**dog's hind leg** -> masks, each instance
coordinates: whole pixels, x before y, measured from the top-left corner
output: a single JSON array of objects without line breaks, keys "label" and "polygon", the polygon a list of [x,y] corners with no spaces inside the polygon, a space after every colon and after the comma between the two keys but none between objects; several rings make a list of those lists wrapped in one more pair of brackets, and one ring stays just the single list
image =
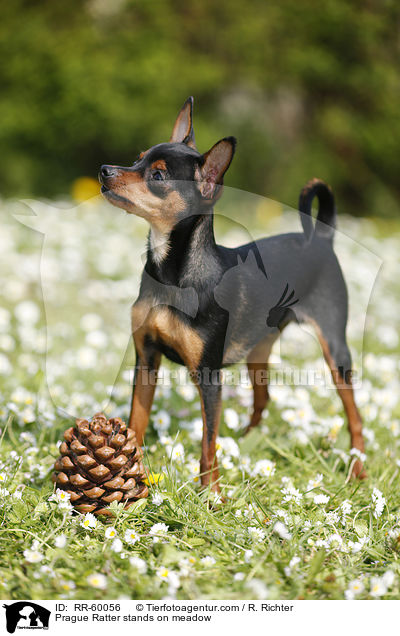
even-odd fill
[{"label": "dog's hind leg", "polygon": [[[331,372],[332,376],[346,413],[351,443],[351,447],[356,449],[364,454],[364,441],[362,433],[362,420],[355,401],[352,383],[351,355],[346,340],[345,332],[346,320],[345,312],[338,311],[339,304],[329,312],[324,312],[324,316],[311,321],[315,328],[322,348],[323,354]],[[357,459],[353,467],[353,477],[366,478],[361,459]]]},{"label": "dog's hind leg", "polygon": [[[347,418],[351,444],[351,448],[354,448],[364,454],[364,441],[362,433],[362,420],[354,399],[354,394],[351,377],[351,357],[346,341],[339,342],[325,339],[323,333],[318,333],[319,338],[325,359],[329,367],[339,395],[343,404]],[[361,460],[357,459],[353,467],[353,476],[361,478],[365,478],[366,474]]]},{"label": "dog's hind leg", "polygon": [[247,364],[249,375],[253,388],[254,395],[253,400],[253,412],[248,426],[244,434],[246,434],[260,423],[263,411],[267,404],[269,399],[268,384],[268,361],[274,342],[280,335],[278,329],[276,334],[271,334],[255,346],[248,356],[247,360]]}]

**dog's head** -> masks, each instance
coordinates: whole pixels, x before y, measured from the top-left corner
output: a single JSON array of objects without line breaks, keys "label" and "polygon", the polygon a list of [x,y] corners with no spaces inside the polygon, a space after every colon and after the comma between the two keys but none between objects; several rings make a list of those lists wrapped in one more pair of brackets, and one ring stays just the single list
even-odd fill
[{"label": "dog's head", "polygon": [[104,197],[114,205],[148,220],[153,227],[164,233],[170,231],[181,220],[187,216],[212,207],[221,195],[224,175],[230,164],[234,153],[236,141],[232,136],[219,141],[205,154],[199,153],[196,147],[192,122],[193,98],[189,97],[179,113],[169,142],[158,144],[141,153],[131,167],[123,167],[112,165],[102,165],[99,174],[99,180],[102,185],[101,191]]}]

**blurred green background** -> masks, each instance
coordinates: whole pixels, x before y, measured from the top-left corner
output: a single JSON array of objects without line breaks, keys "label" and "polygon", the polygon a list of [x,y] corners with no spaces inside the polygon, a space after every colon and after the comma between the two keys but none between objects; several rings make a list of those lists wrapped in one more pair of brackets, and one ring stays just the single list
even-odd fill
[{"label": "blurred green background", "polygon": [[241,0],[45,0],[39,3],[33,0],[1,2],[0,46],[0,145],[1,149],[0,196],[63,196],[71,194],[74,181],[81,176],[96,177],[100,163],[131,164],[138,152],[155,143],[168,140],[177,112],[188,95],[195,96],[195,132],[200,151],[205,151],[222,136],[235,135],[240,143],[225,183],[296,206],[300,188],[310,177],[319,176],[333,185],[341,211],[357,215],[394,216],[400,212],[400,126],[399,105],[400,3],[396,0],[256,0],[245,3]]}]

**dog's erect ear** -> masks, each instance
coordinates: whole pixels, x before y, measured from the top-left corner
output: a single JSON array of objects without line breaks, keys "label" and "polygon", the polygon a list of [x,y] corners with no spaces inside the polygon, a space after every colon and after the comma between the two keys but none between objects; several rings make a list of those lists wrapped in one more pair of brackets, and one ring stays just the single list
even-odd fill
[{"label": "dog's erect ear", "polygon": [[206,153],[202,156],[204,161],[201,168],[201,174],[200,191],[203,197],[207,199],[213,199],[218,193],[220,189],[218,186],[222,185],[223,177],[231,162],[235,151],[236,141],[235,137],[227,137],[218,142]]},{"label": "dog's erect ear", "polygon": [[176,120],[170,140],[171,143],[184,143],[196,150],[196,147],[192,121],[193,107],[193,97],[189,97],[184,104]]}]

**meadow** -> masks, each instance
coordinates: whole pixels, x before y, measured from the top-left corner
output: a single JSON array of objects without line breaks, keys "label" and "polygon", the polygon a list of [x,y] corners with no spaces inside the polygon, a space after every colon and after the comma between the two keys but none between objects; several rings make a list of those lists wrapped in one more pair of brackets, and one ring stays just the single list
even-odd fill
[{"label": "meadow", "polygon": [[[274,350],[270,365],[278,380],[270,386],[271,399],[258,429],[243,438],[253,398],[244,366],[227,375],[218,449],[224,503],[200,488],[199,463],[202,425],[197,391],[177,367],[164,363],[144,450],[151,495],[126,510],[115,504],[113,521],[73,513],[67,496],[54,488],[50,477],[62,435],[75,416],[88,417],[101,410],[110,416],[128,417],[134,354],[129,339],[129,307],[136,294],[145,251],[146,226],[96,198],[74,209],[68,202],[1,202],[0,268],[0,597],[6,599],[121,599],[125,598],[232,599],[333,599],[400,598],[400,496],[400,408],[399,404],[400,234],[398,223],[340,217],[336,245],[349,287],[350,313],[348,332],[356,373],[356,398],[364,420],[367,480],[351,480],[352,454],[341,402],[331,385],[318,342],[309,329],[290,325]],[[255,236],[299,226],[297,217],[275,203],[249,196],[251,231]],[[233,225],[222,219],[218,238],[227,245],[244,241],[242,200],[238,194],[238,214]],[[296,369],[315,379],[305,386]],[[291,369],[289,375],[279,375],[279,369]]]}]

